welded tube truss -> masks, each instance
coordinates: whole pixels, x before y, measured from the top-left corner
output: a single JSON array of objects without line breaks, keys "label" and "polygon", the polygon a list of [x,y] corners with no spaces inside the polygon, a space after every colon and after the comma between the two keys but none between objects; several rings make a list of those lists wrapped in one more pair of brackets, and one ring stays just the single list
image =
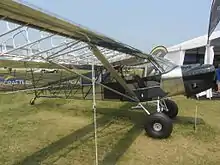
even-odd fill
[{"label": "welded tube truss", "polygon": [[[62,41],[58,44],[54,43],[53,37],[59,37],[59,35],[53,34],[49,34],[37,31],[38,33],[37,39],[31,39],[29,34],[33,29],[22,26],[17,26],[14,28],[10,28],[8,22],[6,22],[7,31],[3,33],[8,35],[6,37],[2,34],[1,36],[5,38],[4,43],[8,38],[12,39],[12,44],[11,49],[7,49],[10,45],[5,44],[5,48],[1,53],[1,57],[9,60],[24,61],[33,61],[42,62],[42,61],[53,64],[57,65],[66,70],[72,71],[70,72],[77,74],[82,77],[91,80],[87,77],[80,74],[75,70],[68,69],[67,67],[63,66],[63,64],[68,64],[75,65],[73,64],[83,65],[87,64],[88,65],[103,65],[97,58],[97,50],[100,58],[105,58],[109,63],[114,62],[118,60],[122,60],[131,56],[125,54],[99,47],[95,47],[91,50],[91,45],[78,41],[72,40],[67,40],[62,37],[60,37]],[[132,97],[125,95],[106,86],[102,84],[99,84],[104,87],[131,100],[138,101]],[[25,42],[19,45],[15,43],[20,41],[15,40],[22,34],[23,35]],[[123,81],[119,76],[120,82],[126,87],[124,80]],[[45,40],[49,41],[46,46],[44,44]],[[94,48],[97,49],[95,55],[93,54]],[[32,48],[37,44],[37,48]],[[19,53],[14,53],[19,50]],[[130,93],[134,93],[133,92],[129,90]],[[36,89],[39,87],[33,87]],[[42,47],[45,46],[46,48]]]},{"label": "welded tube truss", "polygon": [[[13,24],[2,20],[1,23],[5,26],[5,31],[0,34],[0,57],[3,59],[21,61],[27,61],[46,62],[42,58],[49,60],[53,60],[54,61],[62,64],[91,65],[93,61],[92,60],[94,57],[95,61],[94,65],[102,65],[93,54],[89,48],[88,44],[82,42],[64,38],[59,36],[59,34],[50,34],[30,28],[26,26]],[[130,55],[107,49],[99,47],[97,48],[103,53],[110,63],[131,57]],[[54,42],[57,38],[58,43]]]}]

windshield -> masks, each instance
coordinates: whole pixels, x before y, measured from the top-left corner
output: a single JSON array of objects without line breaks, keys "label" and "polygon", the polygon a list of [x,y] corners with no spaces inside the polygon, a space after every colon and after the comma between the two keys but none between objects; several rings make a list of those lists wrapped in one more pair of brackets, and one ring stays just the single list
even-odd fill
[{"label": "windshield", "polygon": [[171,71],[173,69],[178,66],[179,65],[177,65],[169,60],[167,59],[156,56],[153,56],[154,60],[160,65],[160,70],[161,68],[162,72],[165,72],[163,73]]}]

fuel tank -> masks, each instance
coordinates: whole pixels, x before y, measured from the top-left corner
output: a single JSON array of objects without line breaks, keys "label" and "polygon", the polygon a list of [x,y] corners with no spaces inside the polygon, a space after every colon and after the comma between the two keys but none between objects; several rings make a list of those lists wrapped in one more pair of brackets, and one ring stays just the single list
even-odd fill
[{"label": "fuel tank", "polygon": [[206,90],[212,88],[215,82],[215,69],[213,65],[207,64],[195,64],[193,65],[188,65],[178,66],[172,70],[168,72],[161,75],[161,81],[160,85],[164,92],[167,93],[167,96],[184,95],[188,97],[194,96],[194,95]]}]

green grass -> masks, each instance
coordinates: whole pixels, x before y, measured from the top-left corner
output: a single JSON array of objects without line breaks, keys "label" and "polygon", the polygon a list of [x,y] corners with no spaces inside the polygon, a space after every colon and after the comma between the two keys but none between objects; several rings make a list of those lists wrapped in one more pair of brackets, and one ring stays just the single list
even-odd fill
[{"label": "green grass", "polygon": [[6,60],[0,60],[0,67],[4,67],[19,68],[23,68],[25,65],[25,67],[34,68],[61,68],[59,67],[58,66],[47,63],[39,62],[31,62],[33,61],[25,62],[20,61]]},{"label": "green grass", "polygon": [[[177,97],[173,99],[178,103],[180,111],[179,115],[175,122],[172,135],[169,139],[163,140],[158,140],[152,139],[145,135],[142,127],[145,117],[142,111],[134,110],[130,110],[131,104],[127,103],[106,101],[97,101],[98,121],[98,140],[99,164],[107,165],[110,164],[127,165],[131,164],[144,165],[157,165],[184,164],[216,165],[220,163],[219,157],[220,153],[220,118],[219,111],[220,101],[203,101],[187,100],[181,97]],[[1,107],[0,110],[0,164],[9,165],[36,165],[40,164],[57,165],[67,165],[78,164],[89,165],[94,163],[94,135],[92,121],[92,110],[91,108],[92,102],[88,100],[39,99],[36,101],[36,105],[32,106],[28,104],[32,96],[21,94],[0,96]],[[193,128],[194,115],[196,104],[198,107],[198,116],[199,118],[196,133]]]}]

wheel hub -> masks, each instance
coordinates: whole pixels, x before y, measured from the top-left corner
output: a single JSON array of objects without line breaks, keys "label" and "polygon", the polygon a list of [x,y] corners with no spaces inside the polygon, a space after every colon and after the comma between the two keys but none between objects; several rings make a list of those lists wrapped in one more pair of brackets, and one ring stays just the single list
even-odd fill
[{"label": "wheel hub", "polygon": [[154,123],[153,125],[153,129],[158,132],[162,130],[162,125],[159,123]]}]

